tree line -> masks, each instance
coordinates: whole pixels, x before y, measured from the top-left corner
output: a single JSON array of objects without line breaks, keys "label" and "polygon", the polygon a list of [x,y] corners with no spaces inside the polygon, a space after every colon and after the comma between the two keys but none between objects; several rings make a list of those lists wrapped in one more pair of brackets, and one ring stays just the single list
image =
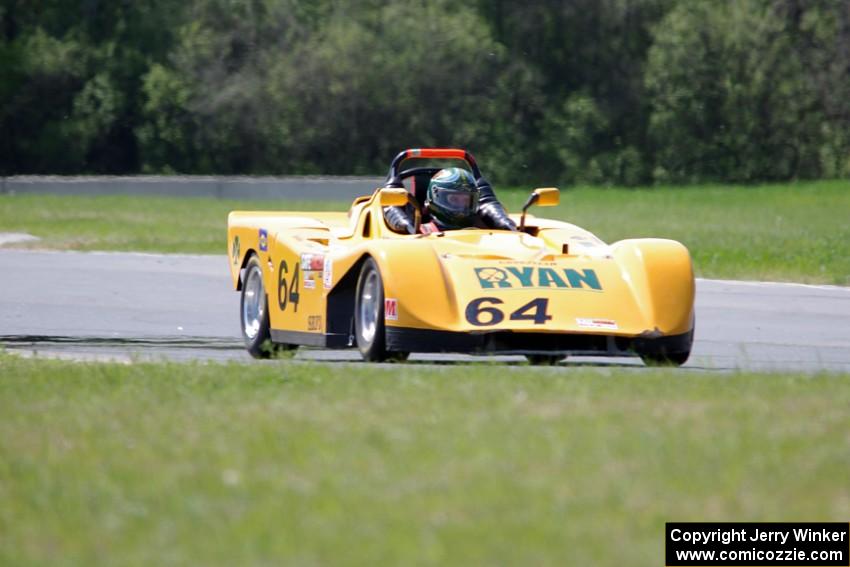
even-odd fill
[{"label": "tree line", "polygon": [[393,155],[404,147],[457,146],[473,150],[489,176],[499,183],[554,183],[635,184],[713,181],[743,182],[850,177],[850,4],[845,0],[524,0],[474,0],[468,3],[428,0],[2,0],[0,10],[0,174],[176,173],[197,174],[375,174],[383,171]]}]

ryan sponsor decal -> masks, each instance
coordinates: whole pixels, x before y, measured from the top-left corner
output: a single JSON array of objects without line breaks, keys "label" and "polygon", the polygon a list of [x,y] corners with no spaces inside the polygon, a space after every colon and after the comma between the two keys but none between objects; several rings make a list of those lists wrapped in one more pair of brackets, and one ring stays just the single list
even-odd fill
[{"label": "ryan sponsor decal", "polygon": [[482,289],[578,289],[602,292],[603,288],[596,273],[593,269],[586,269],[582,270],[569,268],[563,269],[544,266],[509,266],[503,267],[476,267],[474,270]]}]

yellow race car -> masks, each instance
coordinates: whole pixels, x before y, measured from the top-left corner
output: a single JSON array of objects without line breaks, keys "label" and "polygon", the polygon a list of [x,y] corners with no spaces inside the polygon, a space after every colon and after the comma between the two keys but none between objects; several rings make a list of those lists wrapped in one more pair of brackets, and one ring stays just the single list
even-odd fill
[{"label": "yellow race car", "polygon": [[694,277],[689,252],[681,243],[662,239],[629,239],[608,245],[589,232],[569,223],[525,215],[528,207],[558,205],[558,189],[536,189],[519,215],[510,217],[520,226],[518,231],[473,228],[417,234],[398,234],[385,223],[384,208],[412,204],[418,227],[421,212],[414,188],[404,189],[402,183],[421,182],[440,170],[435,167],[401,168],[411,160],[443,160],[462,164],[478,179],[482,176],[472,155],[461,149],[407,149],[393,159],[387,185],[354,200],[348,212],[231,212],[228,218],[228,241],[232,284],[241,294],[240,315],[242,332],[249,353],[259,358],[302,345],[332,348],[357,347],[366,361],[403,360],[412,352],[443,352],[481,354],[523,354],[533,363],[552,364],[570,355],[639,356],[647,363],[683,364],[690,354],[694,333]]}]

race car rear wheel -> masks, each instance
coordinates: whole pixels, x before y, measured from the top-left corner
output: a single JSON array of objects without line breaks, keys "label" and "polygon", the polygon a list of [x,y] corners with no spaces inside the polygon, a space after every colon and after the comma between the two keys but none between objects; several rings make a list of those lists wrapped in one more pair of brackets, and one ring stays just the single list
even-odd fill
[{"label": "race car rear wheel", "polygon": [[295,349],[298,345],[288,345],[271,343],[267,295],[264,288],[260,260],[255,254],[248,259],[244,273],[240,306],[240,317],[242,333],[248,352],[255,358],[269,358],[281,352]]},{"label": "race car rear wheel", "polygon": [[364,360],[372,362],[380,362],[389,360],[396,361],[405,360],[409,354],[405,352],[390,352],[386,350],[386,344],[384,314],[384,295],[383,282],[376,262],[371,258],[367,258],[362,267],[357,286],[355,313],[354,321],[356,342]]},{"label": "race car rear wheel", "polygon": [[531,365],[551,366],[559,363],[568,357],[565,355],[555,355],[535,354],[525,355]]}]

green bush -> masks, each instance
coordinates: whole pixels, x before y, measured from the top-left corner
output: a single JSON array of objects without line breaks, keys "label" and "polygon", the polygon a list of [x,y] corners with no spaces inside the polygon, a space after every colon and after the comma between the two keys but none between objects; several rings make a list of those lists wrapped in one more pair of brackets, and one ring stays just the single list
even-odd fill
[{"label": "green bush", "polygon": [[655,182],[749,181],[849,177],[850,169],[850,15],[844,2],[769,0],[715,3],[674,0],[532,0],[520,3],[497,0],[460,5],[444,0],[424,3],[416,0],[219,0],[111,2],[48,1],[0,7],[0,145],[0,173],[187,173],[230,174],[381,173],[390,157],[404,147],[461,145],[474,151],[496,184],[577,183],[633,185]]}]

